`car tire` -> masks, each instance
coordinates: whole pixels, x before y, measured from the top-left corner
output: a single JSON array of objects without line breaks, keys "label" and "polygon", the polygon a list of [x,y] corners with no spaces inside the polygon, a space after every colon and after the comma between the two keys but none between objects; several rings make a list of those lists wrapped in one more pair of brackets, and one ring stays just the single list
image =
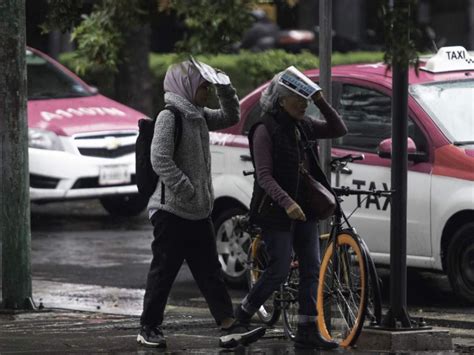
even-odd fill
[{"label": "car tire", "polygon": [[246,233],[239,229],[238,225],[233,219],[234,216],[246,214],[245,210],[241,208],[231,208],[220,213],[215,220],[216,241],[218,257],[221,264],[225,281],[229,284],[236,287],[241,287],[246,285],[247,251],[250,244],[250,236]]},{"label": "car tire", "polygon": [[474,223],[470,222],[463,225],[456,230],[448,247],[447,258],[447,270],[448,276],[451,286],[456,294],[457,295],[469,303],[474,303]]},{"label": "car tire", "polygon": [[142,196],[138,194],[132,195],[125,195],[109,196],[101,198],[100,201],[105,210],[110,214],[114,216],[126,217],[129,216],[134,216],[138,215],[145,210],[147,206],[148,200]]}]

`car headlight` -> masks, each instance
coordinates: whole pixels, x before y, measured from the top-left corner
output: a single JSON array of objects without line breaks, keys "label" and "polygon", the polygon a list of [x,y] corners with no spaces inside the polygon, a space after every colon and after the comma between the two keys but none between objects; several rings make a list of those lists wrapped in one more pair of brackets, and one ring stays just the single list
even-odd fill
[{"label": "car headlight", "polygon": [[63,147],[59,138],[54,132],[49,131],[40,129],[36,129],[30,128],[28,131],[28,146],[31,148],[43,149],[52,150],[63,150]]}]

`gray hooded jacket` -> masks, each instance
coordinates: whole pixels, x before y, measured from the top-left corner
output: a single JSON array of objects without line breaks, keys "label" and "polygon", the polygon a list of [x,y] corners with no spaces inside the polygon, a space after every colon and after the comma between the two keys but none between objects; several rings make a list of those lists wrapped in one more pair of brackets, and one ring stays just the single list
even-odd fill
[{"label": "gray hooded jacket", "polygon": [[198,108],[182,97],[170,92],[164,94],[165,103],[172,105],[181,112],[182,124],[182,133],[181,140],[176,152],[174,150],[174,136],[175,118],[172,112],[168,110],[161,111],[157,117],[151,149],[151,162],[154,170],[159,176],[157,187],[148,204],[150,218],[156,210],[164,210],[186,219],[195,220],[207,218],[212,212],[214,196],[211,173],[211,159],[209,141],[209,131],[222,129],[236,124],[240,118],[240,108],[235,89],[230,85],[215,85],[221,109]]}]

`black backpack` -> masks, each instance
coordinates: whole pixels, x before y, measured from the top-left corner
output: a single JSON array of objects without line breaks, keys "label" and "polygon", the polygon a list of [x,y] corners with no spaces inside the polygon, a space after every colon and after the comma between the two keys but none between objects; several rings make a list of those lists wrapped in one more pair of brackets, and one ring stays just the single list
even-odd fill
[{"label": "black backpack", "polygon": [[[159,177],[152,168],[151,161],[151,145],[154,133],[155,120],[144,118],[138,121],[139,133],[136,141],[136,145],[135,149],[136,153],[136,183],[140,194],[149,199],[156,189]],[[174,140],[175,144],[175,151],[177,150],[182,136],[182,123],[181,114],[178,109],[173,106],[166,106],[165,109],[170,111],[174,114],[175,120]]]}]

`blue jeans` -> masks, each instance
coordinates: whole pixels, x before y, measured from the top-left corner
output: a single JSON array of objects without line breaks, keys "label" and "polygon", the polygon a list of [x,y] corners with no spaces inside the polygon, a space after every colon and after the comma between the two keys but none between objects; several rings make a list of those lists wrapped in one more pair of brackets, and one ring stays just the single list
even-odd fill
[{"label": "blue jeans", "polygon": [[289,271],[292,255],[292,250],[294,250],[298,258],[299,264],[299,290],[298,295],[299,309],[298,314],[304,316],[308,316],[310,320],[317,315],[316,302],[320,262],[320,257],[318,223],[315,221],[308,221],[306,222],[295,222],[291,231],[286,232],[266,229],[263,233],[263,238],[267,252],[269,256],[269,265],[247,296],[243,299],[243,305],[244,309],[252,314],[256,312],[259,308],[286,279]]}]

